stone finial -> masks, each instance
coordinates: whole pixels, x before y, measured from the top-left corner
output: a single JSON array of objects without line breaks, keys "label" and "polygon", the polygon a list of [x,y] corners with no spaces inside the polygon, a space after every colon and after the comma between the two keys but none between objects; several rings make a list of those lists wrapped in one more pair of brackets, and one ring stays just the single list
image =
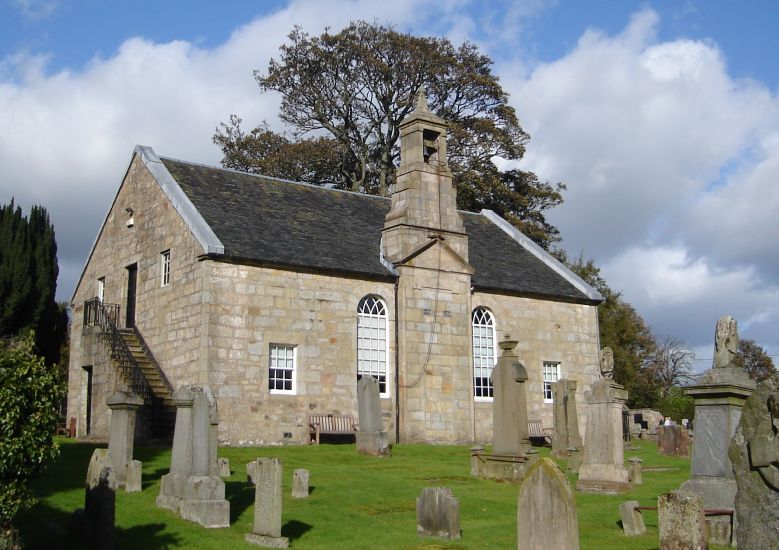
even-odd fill
[{"label": "stone finial", "polygon": [[719,319],[716,326],[715,335],[715,346],[713,364],[713,368],[723,368],[729,366],[735,358],[739,342],[739,338],[737,328],[737,322],[730,316],[726,315]]},{"label": "stone finial", "polygon": [[518,343],[518,340],[512,339],[510,333],[505,333],[503,340],[499,341],[498,344],[504,355],[516,355],[512,353],[514,349]]},{"label": "stone finial", "polygon": [[613,379],[614,361],[613,352],[610,347],[604,347],[601,351],[601,361],[600,368],[602,376],[606,379]]},{"label": "stone finial", "polygon": [[426,91],[425,86],[423,83],[418,89],[416,95],[416,102],[415,111],[419,113],[430,113],[426,97]]}]

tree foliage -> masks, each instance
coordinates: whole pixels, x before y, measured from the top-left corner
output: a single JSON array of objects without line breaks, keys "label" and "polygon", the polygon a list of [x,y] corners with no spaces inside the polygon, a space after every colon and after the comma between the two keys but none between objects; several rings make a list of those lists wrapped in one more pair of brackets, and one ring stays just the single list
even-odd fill
[{"label": "tree foliage", "polygon": [[748,375],[759,382],[778,375],[772,359],[759,344],[750,339],[740,339],[735,360],[736,364],[745,369]]},{"label": "tree foliage", "polygon": [[33,504],[30,484],[43,470],[48,462],[57,456],[57,448],[53,440],[58,419],[57,406],[64,390],[58,370],[47,367],[43,358],[36,355],[34,349],[34,333],[30,332],[22,338],[0,340],[0,438],[0,526],[6,527],[18,511]]},{"label": "tree foliage", "polygon": [[414,94],[422,85],[426,87],[430,109],[449,123],[449,162],[458,192],[458,207],[470,210],[492,208],[545,248],[559,240],[558,230],[545,219],[544,211],[562,202],[563,185],[543,183],[533,173],[516,170],[500,170],[493,161],[497,157],[508,160],[521,160],[529,137],[522,128],[506,94],[491,69],[492,59],[480,53],[475,45],[465,42],[457,48],[445,38],[411,36],[377,24],[354,22],[339,32],[310,36],[297,26],[289,35],[289,42],[280,47],[280,57],[271,61],[266,74],[255,70],[255,78],[263,92],[278,92],[282,98],[280,118],[292,128],[292,138],[270,131],[265,123],[247,133],[241,129],[241,120],[235,116],[218,128],[213,141],[223,149],[223,164],[227,167],[317,183],[333,183],[336,187],[385,196],[393,183],[399,156],[400,123],[414,108]]},{"label": "tree foliage", "polygon": [[59,309],[55,301],[56,283],[58,273],[57,250],[54,229],[46,209],[40,206],[33,206],[28,217],[24,216],[20,208],[12,200],[10,204],[0,207],[0,336],[13,336],[32,329],[37,335],[37,348],[49,364],[58,362],[61,344],[67,331],[67,317],[65,312]]}]

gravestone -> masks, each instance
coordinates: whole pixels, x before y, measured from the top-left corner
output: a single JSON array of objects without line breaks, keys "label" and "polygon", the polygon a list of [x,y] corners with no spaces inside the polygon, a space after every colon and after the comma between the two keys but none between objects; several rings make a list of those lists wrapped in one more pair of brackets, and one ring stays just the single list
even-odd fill
[{"label": "gravestone", "polygon": [[111,412],[108,450],[110,459],[113,465],[117,483],[119,487],[126,486],[127,472],[128,465],[133,459],[134,440],[137,411],[143,404],[143,399],[129,391],[117,391],[107,398],[106,402]]},{"label": "gravestone", "polygon": [[218,472],[220,477],[229,477],[231,474],[229,459],[227,458],[218,458]]},{"label": "gravestone", "polygon": [[746,401],[737,430],[730,443],[729,455],[733,468],[737,489],[735,499],[736,521],[736,536],[739,548],[776,548],[779,528],[779,382],[775,378],[759,383],[756,390]]},{"label": "gravestone", "polygon": [[207,386],[182,386],[174,392],[173,401],[177,408],[170,472],[162,477],[157,506],[175,511],[184,519],[198,523],[205,527],[229,527],[229,503],[225,498],[225,486],[217,471],[217,450],[215,434],[218,423],[218,413],[215,400]]},{"label": "gravestone", "polygon": [[379,383],[373,376],[364,375],[357,382],[358,412],[358,421],[359,429],[356,435],[356,446],[359,453],[374,456],[390,456],[391,452],[387,432],[383,430]]},{"label": "gravestone", "polygon": [[297,469],[293,471],[292,493],[292,498],[307,498],[309,495],[309,471],[305,469]]},{"label": "gravestone", "polygon": [[506,334],[503,341],[499,342],[502,353],[493,369],[491,377],[493,388],[493,437],[492,454],[487,454],[479,450],[471,451],[471,471],[478,477],[519,481],[523,478],[528,464],[532,459],[528,431],[526,385],[528,378],[527,371],[513,351],[518,342]]},{"label": "gravestone", "polygon": [[255,499],[253,532],[245,534],[245,541],[260,546],[274,548],[287,548],[289,544],[288,537],[281,537],[282,495],[282,461],[277,458],[271,458],[261,457],[256,460],[251,468],[247,464],[247,471],[251,471],[251,478],[255,485]]},{"label": "gravestone", "polygon": [[588,405],[587,426],[587,442],[585,446],[576,489],[583,492],[606,494],[617,494],[629,491],[631,487],[628,472],[624,466],[624,450],[622,409],[628,395],[624,387],[610,379],[604,378],[592,384],[587,396]]},{"label": "gravestone", "polygon": [[131,460],[127,467],[125,487],[125,492],[140,492],[142,489],[142,462],[137,460]]},{"label": "gravestone", "polygon": [[642,460],[638,457],[632,457],[627,460],[630,464],[629,471],[629,481],[634,485],[643,485],[642,474]]},{"label": "gravestone", "polygon": [[461,539],[459,515],[459,502],[453,495],[450,489],[445,487],[436,487],[434,488],[424,488],[416,501],[417,527],[417,534],[449,539]]},{"label": "gravestone", "polygon": [[552,384],[553,400],[554,436],[552,440],[552,455],[557,458],[567,459],[572,449],[581,450],[583,445],[579,431],[576,401],[576,394],[577,382],[573,380],[562,379]]},{"label": "gravestone", "polygon": [[621,520],[624,534],[627,536],[638,536],[644,534],[646,531],[646,527],[643,516],[640,510],[636,509],[640,506],[638,501],[629,501],[621,503],[619,507]]},{"label": "gravestone", "polygon": [[708,546],[703,501],[700,496],[675,492],[671,492],[658,496],[658,519],[660,546],[660,550],[707,550]]},{"label": "gravestone", "polygon": [[[718,321],[715,333],[715,346],[713,366],[700,377],[695,385],[686,387],[684,391],[694,399],[695,412],[694,417],[695,435],[692,446],[691,479],[681,485],[680,492],[702,496],[706,509],[734,509],[737,487],[728,453],[729,444],[737,428],[745,401],[754,390],[756,384],[734,360],[738,344],[737,323],[731,317],[725,316]],[[731,515],[707,516],[712,542],[719,545],[737,544],[731,528]],[[737,517],[733,518],[733,527],[737,526]]]},{"label": "gravestone", "polygon": [[517,507],[517,550],[556,549],[578,550],[579,546],[577,517],[574,496],[563,473],[551,459],[541,458],[530,467],[520,486]]},{"label": "gravestone", "polygon": [[102,549],[114,549],[115,517],[115,493],[118,488],[113,466],[107,449],[95,449],[89,463],[86,479],[84,508],[78,510],[73,514],[72,527],[75,535],[83,540],[90,547]]},{"label": "gravestone", "polygon": [[659,454],[669,456],[681,456],[685,457],[689,456],[689,434],[685,427],[678,425],[671,425],[669,426],[661,426],[657,428],[658,438],[658,450]]}]

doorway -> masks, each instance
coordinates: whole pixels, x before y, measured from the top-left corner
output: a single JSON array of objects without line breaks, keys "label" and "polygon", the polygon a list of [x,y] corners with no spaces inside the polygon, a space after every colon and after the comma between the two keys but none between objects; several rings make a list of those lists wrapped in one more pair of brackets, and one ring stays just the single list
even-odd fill
[{"label": "doorway", "polygon": [[92,404],[93,382],[93,370],[92,366],[82,367],[84,375],[83,377],[84,389],[85,415],[85,435],[90,435],[91,431],[91,414]]},{"label": "doorway", "polygon": [[127,283],[127,293],[126,316],[126,320],[125,324],[126,328],[133,328],[135,325],[136,291],[137,281],[137,263],[126,267],[128,276]]}]

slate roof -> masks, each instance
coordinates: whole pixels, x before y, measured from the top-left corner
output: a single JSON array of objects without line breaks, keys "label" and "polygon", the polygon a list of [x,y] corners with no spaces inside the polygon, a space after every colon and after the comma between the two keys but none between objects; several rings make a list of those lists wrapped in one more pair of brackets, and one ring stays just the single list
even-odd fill
[{"label": "slate roof", "polygon": [[[224,255],[238,261],[347,274],[391,280],[396,276],[380,261],[380,239],[385,216],[391,205],[391,199],[330,189],[165,158],[159,159],[225,247]],[[587,303],[599,303],[597,299],[587,295],[482,214],[461,212],[469,239],[469,261],[475,270],[471,283],[477,289]]]}]

